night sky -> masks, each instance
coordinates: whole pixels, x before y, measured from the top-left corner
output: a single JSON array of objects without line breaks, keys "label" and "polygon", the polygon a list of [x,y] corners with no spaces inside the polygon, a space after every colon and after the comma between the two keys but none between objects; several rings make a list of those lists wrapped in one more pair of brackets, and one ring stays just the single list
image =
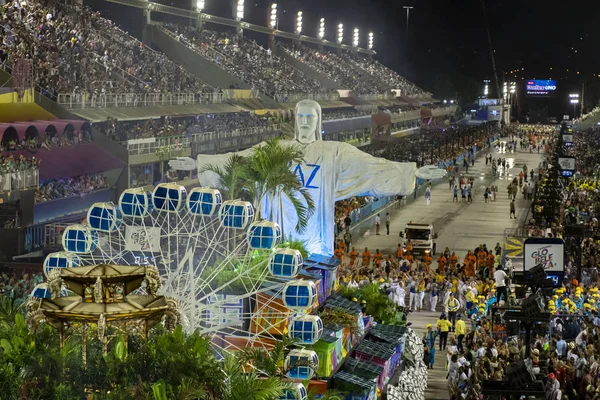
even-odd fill
[{"label": "night sky", "polygon": [[[366,48],[368,31],[374,31],[376,58],[434,94],[439,98],[470,98],[481,94],[484,79],[491,79],[490,96],[495,94],[495,83],[482,4],[481,0],[393,0],[246,0],[246,21],[266,26],[271,3],[278,2],[280,30],[294,31],[297,10],[302,10],[304,14],[303,34],[316,37],[320,17],[326,18],[326,39],[335,40],[338,22],[345,23],[345,44],[351,44],[353,28],[359,28],[361,32],[361,46]],[[520,72],[511,80],[534,79],[559,79],[559,98],[564,99],[564,93],[576,90],[580,93],[582,82],[586,83],[586,102],[597,103],[600,92],[600,52],[596,50],[600,39],[600,3],[586,4],[585,8],[538,0],[505,0],[493,1],[487,0],[485,6],[489,23],[500,88],[506,73],[516,70]],[[232,17],[236,0],[206,0],[205,12],[215,15]],[[189,9],[190,0],[157,0],[162,3]],[[266,37],[247,31],[245,35],[266,45]],[[406,37],[406,11],[404,5],[414,6],[410,13],[409,33]]]}]

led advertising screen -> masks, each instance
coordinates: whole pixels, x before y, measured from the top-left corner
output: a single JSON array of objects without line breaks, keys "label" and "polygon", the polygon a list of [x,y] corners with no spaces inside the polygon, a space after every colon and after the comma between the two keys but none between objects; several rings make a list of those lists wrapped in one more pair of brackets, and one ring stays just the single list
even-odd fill
[{"label": "led advertising screen", "polygon": [[540,264],[543,266],[546,273],[560,273],[564,272],[564,242],[562,239],[554,238],[527,238],[524,243],[524,271],[528,271],[534,267]]},{"label": "led advertising screen", "polygon": [[527,95],[532,96],[548,96],[553,95],[557,88],[556,80],[528,80],[526,83],[526,91]]},{"label": "led advertising screen", "polygon": [[576,162],[574,157],[559,157],[558,162],[559,166],[561,170],[562,176],[566,177],[570,177],[574,175],[576,168]]}]

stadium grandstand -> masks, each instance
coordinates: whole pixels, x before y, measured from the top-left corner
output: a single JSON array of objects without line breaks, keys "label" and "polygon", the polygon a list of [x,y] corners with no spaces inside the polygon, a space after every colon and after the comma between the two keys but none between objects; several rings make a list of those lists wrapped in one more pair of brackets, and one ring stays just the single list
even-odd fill
[{"label": "stadium grandstand", "polygon": [[[376,61],[374,51],[304,36],[295,41],[292,34],[246,23],[243,28],[268,35],[270,46],[264,47],[244,35],[239,21],[147,2],[134,4],[119,0],[114,1],[124,14],[133,7],[144,8],[142,37],[130,35],[126,26],[119,26],[110,12],[100,12],[76,3],[35,0],[2,5],[0,15],[0,106],[9,112],[0,112],[0,237],[5,239],[0,258],[26,255],[34,260],[59,243],[60,235],[66,223],[81,222],[89,206],[96,202],[117,202],[120,192],[130,187],[150,188],[160,182],[177,182],[189,188],[197,185],[196,174],[170,170],[167,161],[175,157],[240,150],[271,138],[293,136],[293,109],[298,100],[308,98],[319,101],[323,109],[324,139],[347,141],[362,147],[383,136],[405,136],[417,132],[422,123],[433,124],[450,119],[456,109],[437,102],[431,95]],[[203,19],[203,23],[186,24],[181,21]]]}]

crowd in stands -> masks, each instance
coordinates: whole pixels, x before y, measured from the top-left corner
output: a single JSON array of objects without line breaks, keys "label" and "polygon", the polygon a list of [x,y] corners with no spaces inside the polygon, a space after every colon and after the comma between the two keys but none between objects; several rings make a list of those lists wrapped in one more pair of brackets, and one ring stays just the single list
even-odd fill
[{"label": "crowd in stands", "polygon": [[574,119],[573,122],[575,124],[582,122],[588,119],[589,118],[594,116],[600,113],[600,106],[597,106],[592,109],[592,110],[585,114],[584,114],[578,118]]},{"label": "crowd in stands", "polygon": [[217,64],[222,68],[258,90],[269,95],[281,94],[336,93],[324,87],[314,80],[273,54],[270,49],[266,49],[254,42],[231,32],[220,32],[204,29],[198,29],[193,27],[165,24],[164,27],[181,42]]},{"label": "crowd in stands", "polygon": [[158,119],[127,121],[119,121],[115,118],[108,117],[104,122],[95,124],[101,131],[112,139],[120,142],[135,139],[189,135],[197,133],[218,132],[240,129],[257,128],[268,128],[277,123],[278,119],[270,114],[266,114],[262,116],[249,112],[238,112],[232,113],[205,114],[189,117],[172,118],[169,116]]},{"label": "crowd in stands", "polygon": [[420,133],[397,138],[393,141],[373,142],[361,149],[375,156],[399,162],[415,162],[420,166],[428,163],[438,164],[444,160],[452,160],[456,165],[456,157],[477,144],[484,145],[477,140],[473,141],[475,136],[481,136],[485,131],[485,135],[500,134],[500,129],[493,124],[489,124],[482,127],[455,127],[434,129],[422,128]]},{"label": "crowd in stands", "polygon": [[47,149],[47,150],[59,147],[66,147],[82,143],[88,143],[92,141],[92,137],[90,133],[86,131],[82,131],[78,134],[74,134],[70,139],[68,135],[57,136],[59,135],[51,135],[47,134],[42,140],[39,136],[24,139],[20,141],[18,140],[7,140],[0,143],[0,152],[16,151],[27,150],[34,151],[38,149]]},{"label": "crowd in stands", "polygon": [[386,67],[371,57],[351,54],[347,52],[340,53],[341,58],[347,60],[348,64],[353,64],[360,69],[367,72],[381,82],[387,87],[394,89],[400,89],[403,96],[412,97],[429,97],[429,95],[421,89],[392,70]]},{"label": "crowd in stands", "polygon": [[401,89],[403,96],[418,96],[427,97],[426,93],[416,86],[376,61],[356,56],[352,56],[345,53],[338,54],[324,50],[313,49],[303,45],[284,45],[285,50],[302,62],[341,85],[345,89],[352,90],[356,95],[379,94],[392,93],[391,89]]},{"label": "crowd in stands", "polygon": [[5,296],[14,302],[15,305],[23,304],[36,286],[44,281],[43,275],[39,273],[32,274],[24,273],[23,274],[14,272],[10,275],[5,272],[0,273],[0,295]]},{"label": "crowd in stands", "polygon": [[20,155],[18,158],[13,156],[12,154],[5,155],[1,154],[0,157],[0,175],[2,175],[21,171],[32,170],[38,169],[40,165],[40,160],[33,157],[25,157],[24,155]]},{"label": "crowd in stands", "polygon": [[368,116],[372,115],[372,111],[355,109],[344,109],[340,110],[334,109],[327,109],[323,110],[322,117],[323,121],[332,120],[353,118],[357,117]]},{"label": "crowd in stands", "polygon": [[[32,70],[35,83],[43,89],[47,95],[54,98],[59,93],[66,93],[75,95],[104,96],[109,93],[199,93],[213,90],[209,86],[170,60],[163,54],[149,48],[116,26],[113,22],[103,18],[97,13],[76,3],[69,5],[57,2],[35,0],[27,2],[9,2],[0,7],[0,64],[10,70],[20,58],[35,60]],[[122,80],[115,79],[112,74],[119,74]]]},{"label": "crowd in stands", "polygon": [[52,179],[40,182],[40,186],[35,195],[35,202],[39,203],[59,198],[63,198],[75,196],[83,196],[100,189],[109,188],[107,178],[100,173],[96,174],[85,175],[74,177]]}]

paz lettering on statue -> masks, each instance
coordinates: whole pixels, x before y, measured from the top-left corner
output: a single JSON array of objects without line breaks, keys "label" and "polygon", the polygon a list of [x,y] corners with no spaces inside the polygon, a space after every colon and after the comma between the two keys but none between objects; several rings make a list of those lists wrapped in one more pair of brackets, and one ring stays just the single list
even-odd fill
[{"label": "paz lettering on statue", "polygon": [[[446,172],[436,166],[427,166],[417,169],[416,163],[402,163],[394,162],[372,156],[347,143],[322,140],[322,114],[320,104],[311,100],[302,100],[296,104],[295,135],[294,140],[281,140],[281,146],[293,146],[302,148],[304,152],[304,165],[289,165],[305,188],[309,189],[316,208],[304,231],[299,233],[294,230],[298,219],[293,206],[287,197],[282,199],[282,207],[274,206],[266,198],[260,206],[261,215],[273,215],[273,221],[284,221],[285,238],[290,236],[305,242],[307,250],[311,253],[332,256],[335,238],[334,225],[334,202],[356,196],[373,196],[377,197],[412,194],[415,186],[415,178],[430,180],[444,177]],[[223,167],[233,153],[214,155],[198,155],[197,161],[184,157],[169,161],[169,165],[176,170],[189,170],[198,169],[200,184],[206,187],[219,187],[219,178],[214,172],[205,170],[206,165]],[[248,156],[253,153],[253,148],[236,153],[241,156]],[[261,143],[255,146],[265,145]]]}]

